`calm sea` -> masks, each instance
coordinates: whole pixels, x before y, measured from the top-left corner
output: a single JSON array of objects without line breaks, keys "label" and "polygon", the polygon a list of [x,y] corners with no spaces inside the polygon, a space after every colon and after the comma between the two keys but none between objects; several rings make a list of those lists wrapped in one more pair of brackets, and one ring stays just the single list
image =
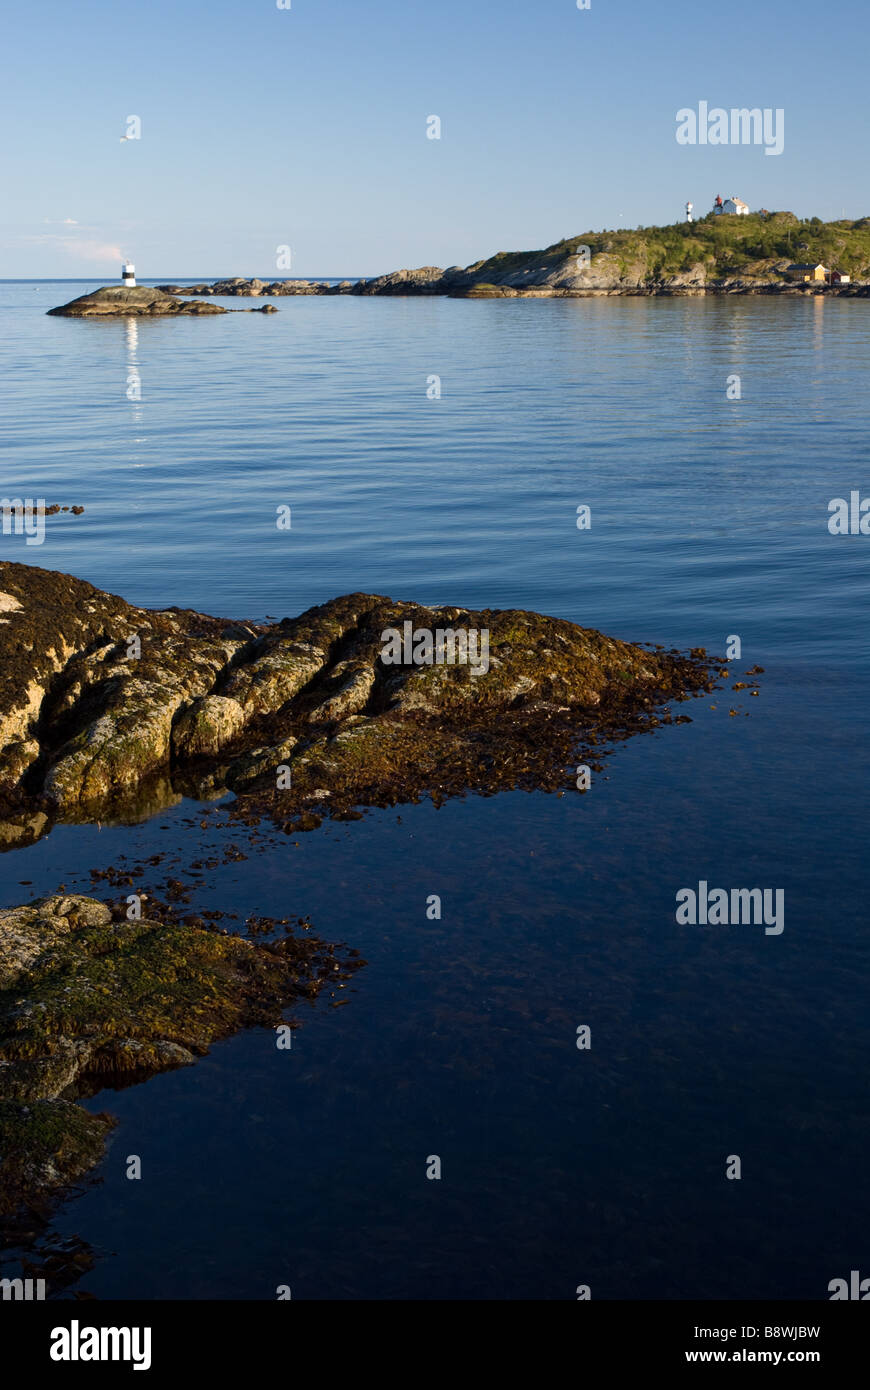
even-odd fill
[{"label": "calm sea", "polygon": [[[724,651],[731,635],[743,644],[735,675],[764,666],[760,698],[724,690],[687,708],[694,721],[621,745],[587,796],[506,795],[408,807],[261,846],[196,880],[195,907],[309,918],[320,936],[356,947],[366,959],[343,1008],[309,1007],[287,1053],[259,1030],[221,1044],[196,1066],[87,1102],[120,1117],[98,1183],[62,1207],[54,1229],[86,1239],[97,1260],[79,1286],[100,1296],[271,1298],[282,1283],[298,1298],[570,1298],[586,1283],[595,1298],[826,1298],[829,1280],[870,1266],[866,878],[869,537],[829,535],[828,501],[870,488],[867,418],[870,311],[866,301],[718,299],[465,302],[437,299],[281,298],[276,315],[98,323],[45,317],[92,284],[0,283],[1,494],[86,507],[83,516],[52,516],[41,548],[3,536],[2,556],[72,573],[144,606],[188,606],[231,617],[281,617],[348,590],[433,602],[537,609],[627,638]],[[186,864],[209,839],[187,801],[138,827],[65,827],[0,861],[0,902],[89,884],[88,869],[167,849]],[[784,889],[785,930],[677,925],[675,892],[699,884]],[[129,1154],[142,1157],[142,1181],[125,1178]],[[442,920],[427,920],[426,898],[441,895]],[[426,1180],[429,1156],[441,1157],[441,1181]],[[740,1156],[742,1178],[726,1180],[728,1156]],[[291,530],[275,527],[280,506],[291,507]],[[581,504],[592,508],[591,529],[575,525]],[[575,1046],[582,1024],[591,1027],[591,1050]]]}]

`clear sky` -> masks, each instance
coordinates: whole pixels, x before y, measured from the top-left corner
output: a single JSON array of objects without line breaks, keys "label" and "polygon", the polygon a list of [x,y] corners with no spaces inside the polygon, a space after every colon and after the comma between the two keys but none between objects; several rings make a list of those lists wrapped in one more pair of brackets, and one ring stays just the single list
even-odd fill
[{"label": "clear sky", "polygon": [[[867,96],[870,25],[866,0],[723,0],[592,0],[587,11],[568,0],[299,0],[284,11],[272,0],[149,0],[144,4],[99,0],[34,0],[4,7],[0,94],[0,277],[117,277],[120,252],[134,259],[140,278],[233,275],[373,275],[404,266],[465,264],[500,250],[534,249],[591,229],[680,221],[687,198],[703,214],[716,194],[741,196],[749,205],[829,218],[870,214],[870,119]],[[677,110],[709,106],[784,109],[784,153],[767,156],[762,146],[680,146],[675,139]],[[122,141],[131,114],[142,119],[141,138]],[[291,246],[292,268],[278,270],[276,247]],[[442,139],[427,139],[427,117],[441,117]]]}]

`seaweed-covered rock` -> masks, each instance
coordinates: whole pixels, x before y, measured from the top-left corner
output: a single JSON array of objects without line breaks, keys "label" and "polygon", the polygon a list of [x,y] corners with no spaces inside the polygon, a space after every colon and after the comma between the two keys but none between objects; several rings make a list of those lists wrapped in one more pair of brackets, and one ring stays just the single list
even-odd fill
[{"label": "seaweed-covered rock", "polygon": [[311,937],[261,944],[176,922],[114,920],[107,905],[88,897],[68,894],[0,912],[0,1215],[83,1173],[99,1159],[109,1118],[87,1114],[70,1101],[120,1078],[138,1079],[192,1062],[216,1040],[247,1026],[273,1026],[293,998],[316,996],[323,982],[347,979],[335,960],[335,949]]},{"label": "seaweed-covered rock", "polygon": [[52,1194],[84,1177],[102,1158],[106,1138],[115,1123],[107,1114],[93,1114],[68,1100],[32,1101],[28,1104],[0,1099],[0,1220],[12,1217],[22,1206],[37,1207],[44,1205]]},{"label": "seaweed-covered rock", "polygon": [[[0,793],[20,816],[4,816],[9,842],[30,835],[24,810],[94,820],[124,801],[145,806],[156,782],[198,779],[213,795],[222,780],[236,789],[281,790],[271,809],[286,816],[319,791],[329,791],[334,805],[412,797],[424,792],[548,784],[580,736],[625,733],[669,717],[663,706],[712,687],[706,654],[653,650],[534,612],[425,607],[365,593],[344,596],[277,623],[232,623],[188,610],[145,611],[68,576],[7,562],[0,564]],[[292,777],[277,773],[289,760]]]}]

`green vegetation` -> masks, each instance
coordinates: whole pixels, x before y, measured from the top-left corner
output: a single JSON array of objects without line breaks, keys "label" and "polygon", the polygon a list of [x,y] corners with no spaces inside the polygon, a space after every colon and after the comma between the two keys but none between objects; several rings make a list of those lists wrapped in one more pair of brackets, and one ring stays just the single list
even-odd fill
[{"label": "green vegetation", "polygon": [[855,279],[870,278],[870,217],[824,223],[817,217],[801,220],[789,211],[743,216],[709,214],[698,222],[594,232],[564,239],[541,251],[499,253],[476,267],[483,283],[520,270],[552,267],[588,246],[594,267],[596,256],[609,256],[622,275],[636,274],[640,279],[654,279],[680,274],[699,264],[704,266],[709,279],[738,275],[775,279],[777,270],[792,262],[817,263],[845,272]]},{"label": "green vegetation", "polygon": [[[35,1058],[60,1063],[65,1038],[79,1043],[75,1070],[91,1073],[162,1069],[167,1052],[173,1064],[183,1059],[165,1043],[202,1055],[214,1039],[227,1036],[240,1027],[273,1025],[285,1003],[299,993],[317,992],[305,972],[320,961],[316,943],[291,939],[257,947],[234,935],[219,935],[185,925],[145,920],[89,923],[60,936],[30,965],[25,981],[18,977],[9,989],[0,990],[0,1058],[13,1064]],[[14,1068],[3,1089],[16,1079]]]}]

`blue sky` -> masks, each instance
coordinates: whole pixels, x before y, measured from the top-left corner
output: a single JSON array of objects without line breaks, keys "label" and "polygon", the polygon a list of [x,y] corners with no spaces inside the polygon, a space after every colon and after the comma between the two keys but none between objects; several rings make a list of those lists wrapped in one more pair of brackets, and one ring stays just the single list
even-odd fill
[{"label": "blue sky", "polygon": [[[870,214],[870,119],[867,98],[870,21],[865,0],[814,5],[805,0],[741,0],[714,6],[695,0],[592,0],[588,11],[567,0],[293,0],[289,11],[268,0],[155,0],[143,4],[50,2],[6,7],[3,25],[0,164],[0,276],[117,277],[119,251],[134,259],[141,278],[223,275],[373,275],[403,266],[466,264],[500,250],[537,248],[589,229],[678,221],[688,198],[704,213],[718,191],[760,206],[827,218]],[[677,110],[706,100],[711,106],[783,108],[786,146],[780,156],[766,156],[761,146],[679,146],[675,138]],[[121,142],[130,114],[142,118],[142,139]],[[276,247],[292,249],[292,271],[276,269]],[[425,138],[429,115],[442,119],[442,139]]]}]

